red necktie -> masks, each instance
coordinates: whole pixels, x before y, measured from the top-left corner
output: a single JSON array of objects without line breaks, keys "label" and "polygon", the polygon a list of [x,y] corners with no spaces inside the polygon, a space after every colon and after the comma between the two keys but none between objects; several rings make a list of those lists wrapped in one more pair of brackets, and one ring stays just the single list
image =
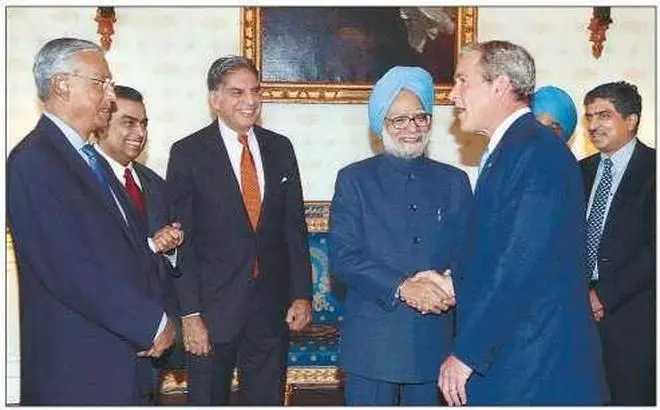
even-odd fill
[{"label": "red necktie", "polygon": [[[243,147],[241,155],[240,167],[241,179],[241,190],[243,201],[249,217],[252,228],[256,231],[257,225],[259,220],[261,207],[261,196],[255,163],[247,142],[247,135],[239,135],[239,141]],[[256,259],[253,269],[252,274],[253,278],[259,275],[259,271]]]},{"label": "red necktie", "polygon": [[141,191],[134,179],[131,171],[129,168],[125,168],[124,176],[125,180],[125,184],[126,190],[128,194],[136,208],[141,214],[145,214],[145,202]]}]

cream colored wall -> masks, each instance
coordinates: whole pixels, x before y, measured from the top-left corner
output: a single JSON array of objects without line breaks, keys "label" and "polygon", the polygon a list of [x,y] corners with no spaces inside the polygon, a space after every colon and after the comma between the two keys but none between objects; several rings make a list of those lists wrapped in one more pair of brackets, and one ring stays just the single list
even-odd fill
[{"label": "cream colored wall", "polygon": [[[210,118],[206,102],[205,76],[209,66],[220,54],[240,54],[240,8],[130,8],[116,7],[117,19],[112,48],[107,57],[117,83],[133,86],[145,94],[150,124],[150,140],[145,158],[147,164],[164,176],[170,144],[208,123]],[[478,40],[505,39],[524,45],[537,60],[537,85],[553,84],[564,87],[574,98],[582,114],[581,99],[585,92],[603,82],[625,79],[638,85],[644,101],[640,138],[655,147],[655,34],[655,8],[612,8],[613,23],[609,28],[602,58],[595,60],[591,55],[587,26],[592,8],[482,7],[479,11]],[[331,200],[336,173],[341,167],[372,154],[368,133],[366,105],[293,104],[267,103],[263,107],[262,124],[290,137],[297,152],[303,183],[304,197],[308,200]],[[12,149],[34,125],[40,113],[31,71],[34,54],[45,41],[59,36],[75,36],[98,41],[94,19],[95,8],[7,8],[7,148]],[[480,150],[484,143],[481,137],[451,134],[453,116],[450,106],[436,106],[435,123],[430,154],[433,158],[458,166],[466,171],[474,182]],[[18,322],[15,269],[8,265],[7,338],[8,403],[18,401]],[[571,143],[572,151],[580,158],[592,150],[579,127]]]}]

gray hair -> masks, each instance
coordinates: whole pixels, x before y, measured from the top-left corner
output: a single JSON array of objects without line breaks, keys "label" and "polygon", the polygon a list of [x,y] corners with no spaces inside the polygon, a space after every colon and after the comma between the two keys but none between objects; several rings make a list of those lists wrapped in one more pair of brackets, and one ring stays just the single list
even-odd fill
[{"label": "gray hair", "polygon": [[96,44],[90,41],[74,38],[59,38],[50,41],[43,45],[37,54],[33,66],[33,73],[37,89],[37,94],[41,101],[45,101],[50,91],[50,80],[53,75],[58,72],[73,72],[76,68],[76,64],[72,57],[78,52],[89,51],[103,53],[102,49]]},{"label": "gray hair", "polygon": [[501,75],[507,77],[511,82],[518,100],[524,101],[528,101],[534,92],[535,86],[535,65],[534,60],[530,54],[525,48],[507,41],[496,41],[491,41],[466,45],[461,51],[461,56],[468,56],[476,53],[480,53],[480,64],[484,72],[483,77],[485,81],[491,82]]},{"label": "gray hair", "polygon": [[247,69],[251,72],[259,79],[259,74],[257,69],[250,59],[240,56],[231,55],[229,56],[221,57],[214,61],[209,69],[207,77],[207,83],[208,91],[216,90],[223,80],[226,74],[229,73],[234,72],[240,69]]}]

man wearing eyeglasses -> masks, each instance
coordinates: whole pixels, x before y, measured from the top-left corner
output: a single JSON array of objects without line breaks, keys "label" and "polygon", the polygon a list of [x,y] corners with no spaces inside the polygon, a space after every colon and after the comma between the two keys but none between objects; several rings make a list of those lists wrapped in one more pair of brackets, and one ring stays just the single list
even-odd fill
[{"label": "man wearing eyeglasses", "polygon": [[472,196],[467,174],[455,168],[429,159],[425,155],[431,132],[434,92],[431,74],[421,68],[397,66],[389,70],[375,85],[369,100],[369,121],[372,132],[383,140],[384,153],[348,166],[340,171],[337,177],[330,218],[330,271],[347,286],[345,319],[342,325],[341,364],[346,373],[345,395],[347,405],[437,405],[439,400],[436,382],[439,366],[449,352],[455,314],[447,311],[456,303],[450,274],[464,232]]},{"label": "man wearing eyeglasses", "polygon": [[141,403],[139,388],[144,382],[136,367],[140,356],[158,357],[172,344],[175,331],[151,281],[155,273],[154,256],[140,236],[138,229],[139,219],[121,185],[111,174],[107,164],[87,142],[92,132],[107,126],[115,99],[110,71],[101,49],[93,42],[70,38],[59,38],[46,43],[37,54],[33,68],[38,95],[44,104],[44,113],[34,129],[10,153],[7,165],[7,203],[9,224],[14,240],[19,271],[19,284],[21,347],[21,405],[131,405]]}]

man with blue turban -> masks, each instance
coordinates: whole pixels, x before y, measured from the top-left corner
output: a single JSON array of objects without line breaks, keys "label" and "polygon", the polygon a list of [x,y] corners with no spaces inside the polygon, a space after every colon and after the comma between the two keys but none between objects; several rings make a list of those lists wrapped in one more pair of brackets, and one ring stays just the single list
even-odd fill
[{"label": "man with blue turban", "polygon": [[341,344],[341,364],[346,374],[345,385],[346,405],[438,405],[439,399],[436,384],[440,365],[449,352],[453,331],[454,313],[450,308],[456,303],[450,273],[454,266],[459,244],[464,235],[472,195],[467,176],[463,171],[427,158],[425,154],[431,131],[434,91],[431,75],[421,68],[398,66],[390,69],[375,85],[368,104],[370,128],[383,142],[383,153],[347,166],[338,173],[330,218],[330,270],[347,288]]},{"label": "man with blue turban", "polygon": [[558,87],[550,86],[545,86],[538,89],[532,98],[531,108],[534,115],[540,123],[550,127],[564,142],[568,143],[575,129],[577,122],[577,113],[575,104],[568,93]]}]

